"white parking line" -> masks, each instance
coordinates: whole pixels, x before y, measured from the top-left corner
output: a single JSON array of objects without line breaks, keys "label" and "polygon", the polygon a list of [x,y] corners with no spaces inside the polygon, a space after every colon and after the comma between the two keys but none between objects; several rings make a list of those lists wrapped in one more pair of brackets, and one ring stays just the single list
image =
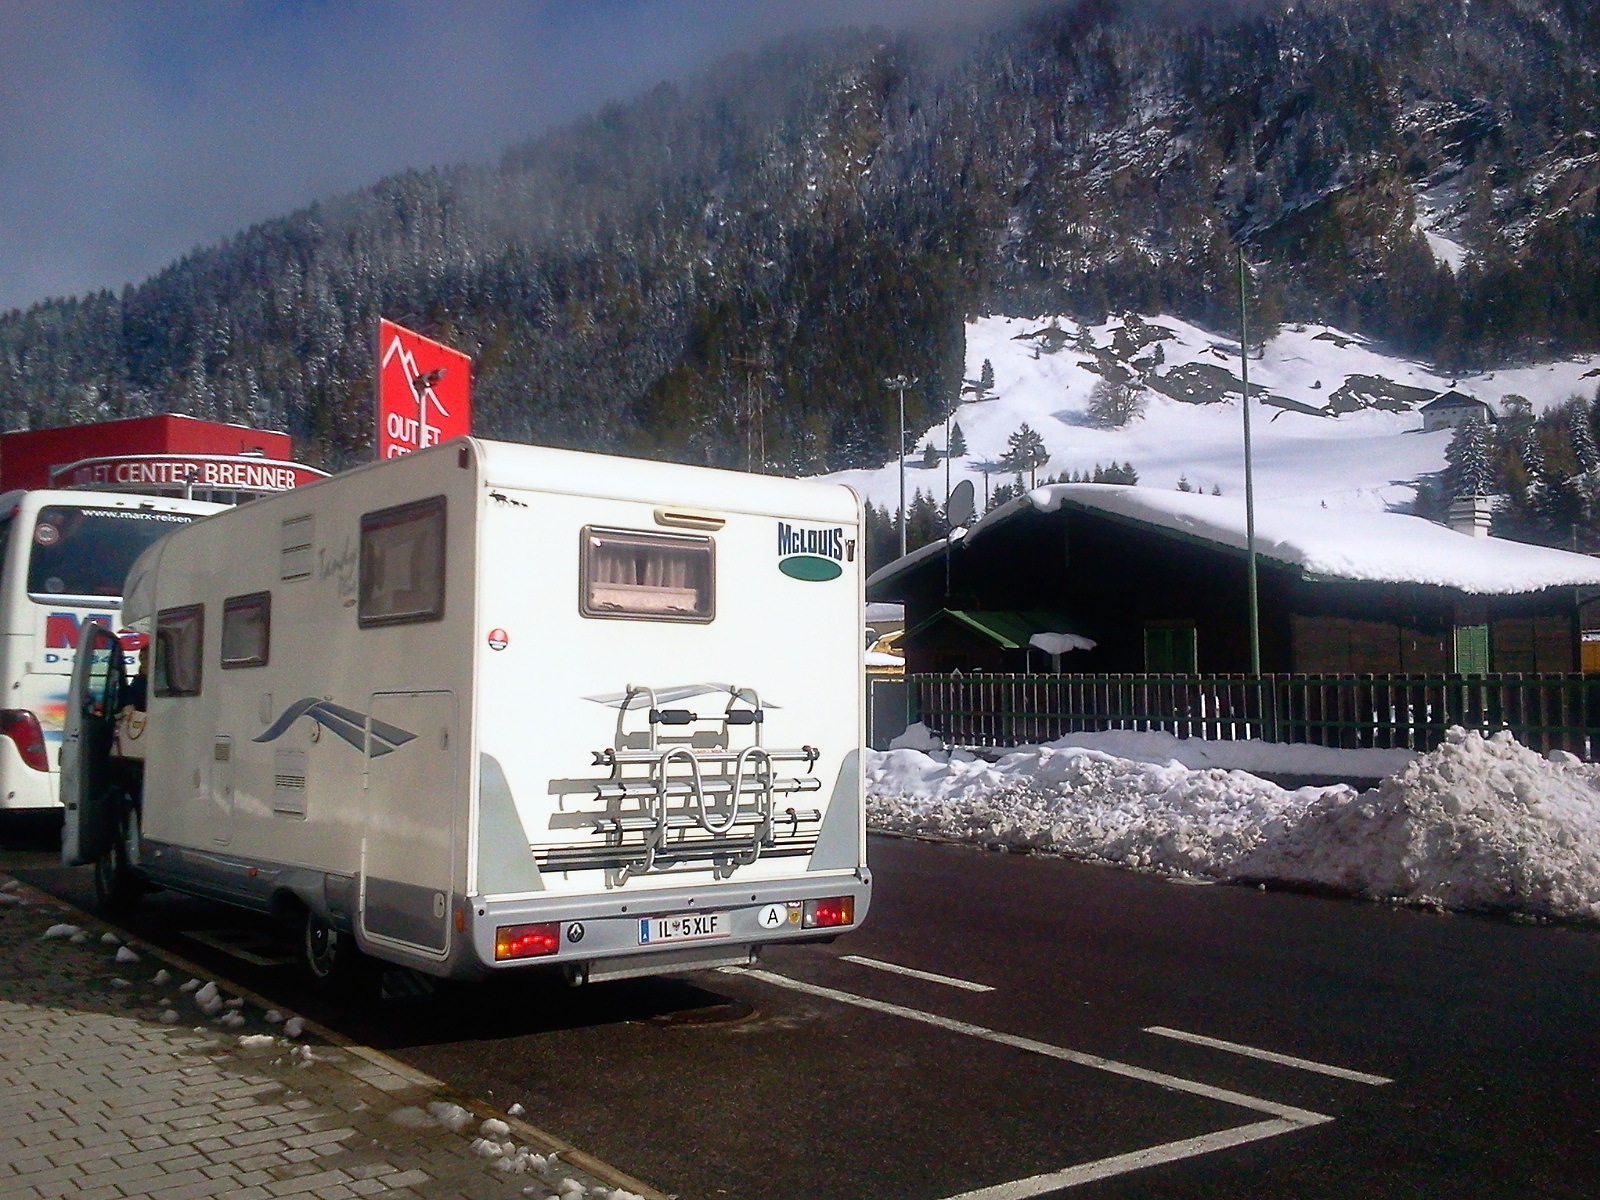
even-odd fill
[{"label": "white parking line", "polygon": [[1020,1200],[1165,1163],[1198,1156],[1293,1131],[1305,1127],[1289,1120],[1272,1119],[1085,1163],[1059,1171],[962,1193],[946,1200]]},{"label": "white parking line", "polygon": [[1063,1170],[963,1193],[947,1200],[1019,1200],[1163,1163],[1196,1156],[1330,1122],[1330,1116],[1066,1048],[819,985],[810,984],[759,969],[724,967],[721,972],[751,977],[771,985],[926,1024],[930,1026],[1260,1112],[1276,1118],[1076,1165]]},{"label": "white parking line", "polygon": [[841,955],[842,960],[909,977],[942,984],[964,990],[981,993],[995,991],[993,987],[957,978],[903,966],[858,955]]},{"label": "white parking line", "polygon": [[1393,1082],[1390,1078],[1330,1065],[1166,1027],[1153,1026],[1144,1028],[1145,1032],[1206,1047],[1225,1051],[1299,1069],[1380,1087]]}]

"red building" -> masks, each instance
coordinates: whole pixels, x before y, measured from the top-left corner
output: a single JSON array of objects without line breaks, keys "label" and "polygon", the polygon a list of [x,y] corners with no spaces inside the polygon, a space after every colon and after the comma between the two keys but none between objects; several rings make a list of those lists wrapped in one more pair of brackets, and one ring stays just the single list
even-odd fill
[{"label": "red building", "polygon": [[326,476],[325,472],[291,461],[292,443],[287,434],[169,414],[84,425],[0,434],[0,490],[66,487],[173,495],[235,503],[268,492],[286,490]]}]

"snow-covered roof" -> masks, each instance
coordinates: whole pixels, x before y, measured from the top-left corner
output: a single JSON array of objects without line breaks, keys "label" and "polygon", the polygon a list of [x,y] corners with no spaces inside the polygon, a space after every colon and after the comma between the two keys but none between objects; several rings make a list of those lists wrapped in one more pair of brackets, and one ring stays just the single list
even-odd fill
[{"label": "snow-covered roof", "polygon": [[1423,412],[1434,411],[1449,408],[1467,408],[1490,409],[1488,404],[1471,396],[1452,390],[1442,394],[1422,406],[1419,411]]},{"label": "snow-covered roof", "polygon": [[[1299,569],[1306,579],[1438,586],[1478,595],[1511,595],[1557,587],[1600,586],[1600,558],[1494,538],[1473,538],[1417,517],[1385,512],[1316,509],[1256,504],[1256,552],[1261,558]],[[1247,547],[1245,506],[1242,499],[1144,487],[1100,484],[1056,484],[1039,488],[983,517],[962,540],[969,545],[980,540],[987,531],[1027,508],[1052,513],[1065,504],[1243,552]],[[868,580],[871,586],[893,578],[930,555],[919,551],[880,569]]]}]

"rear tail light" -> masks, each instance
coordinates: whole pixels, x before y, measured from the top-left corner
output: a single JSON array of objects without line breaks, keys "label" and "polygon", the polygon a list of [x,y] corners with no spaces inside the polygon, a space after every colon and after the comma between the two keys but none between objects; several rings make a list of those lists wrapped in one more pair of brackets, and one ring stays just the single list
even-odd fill
[{"label": "rear tail light", "polygon": [[853,923],[853,896],[843,896],[841,897],[804,901],[802,927],[807,929],[843,926]]},{"label": "rear tail light", "polygon": [[30,710],[10,709],[0,711],[0,735],[11,739],[26,765],[38,771],[48,771],[49,767],[43,735],[37,716]]},{"label": "rear tail light", "polygon": [[557,952],[560,945],[560,922],[550,922],[498,927],[496,933],[495,958],[500,961],[547,956]]}]

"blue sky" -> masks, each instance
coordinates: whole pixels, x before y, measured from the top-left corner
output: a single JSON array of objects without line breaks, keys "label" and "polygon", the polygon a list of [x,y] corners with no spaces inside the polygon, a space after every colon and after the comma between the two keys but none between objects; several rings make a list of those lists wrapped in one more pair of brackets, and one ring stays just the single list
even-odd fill
[{"label": "blue sky", "polygon": [[881,24],[893,28],[954,20],[978,21],[1034,4],[1038,0],[578,0],[512,3],[501,0],[195,0],[191,3],[0,0],[0,312],[48,298],[137,283],[187,251],[322,197],[361,187],[404,167],[493,161],[505,147],[663,79],[692,75],[727,53],[802,27]]}]

